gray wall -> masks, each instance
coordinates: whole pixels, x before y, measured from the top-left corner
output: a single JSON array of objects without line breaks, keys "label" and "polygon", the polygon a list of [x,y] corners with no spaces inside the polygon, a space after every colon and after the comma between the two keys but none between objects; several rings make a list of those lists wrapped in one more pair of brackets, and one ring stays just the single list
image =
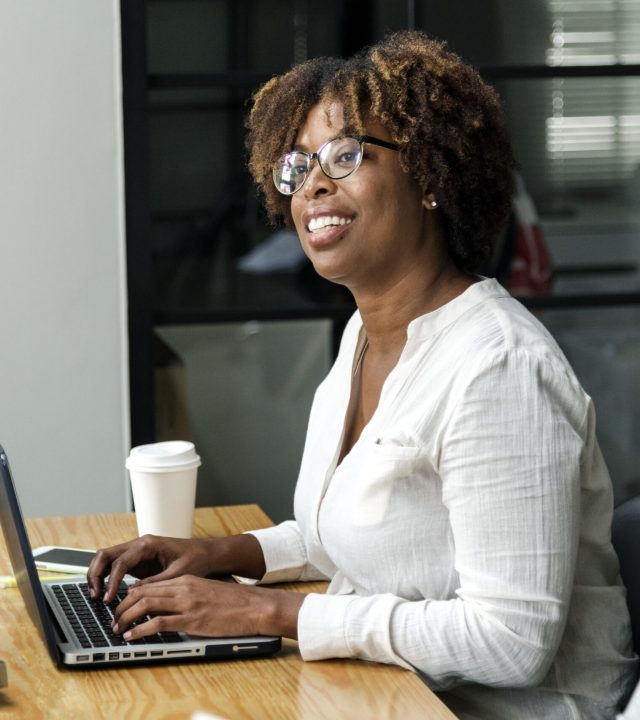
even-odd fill
[{"label": "gray wall", "polygon": [[123,465],[129,442],[121,108],[119,4],[116,0],[2,0],[0,7],[0,247],[0,440],[9,455],[25,515],[66,514],[127,509],[126,478]]}]

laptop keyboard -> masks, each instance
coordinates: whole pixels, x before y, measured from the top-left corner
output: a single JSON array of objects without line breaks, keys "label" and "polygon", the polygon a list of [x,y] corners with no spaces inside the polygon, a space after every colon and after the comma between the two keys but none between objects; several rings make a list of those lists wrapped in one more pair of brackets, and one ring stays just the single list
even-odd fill
[{"label": "laptop keyboard", "polygon": [[[146,636],[141,639],[127,642],[119,635],[115,635],[111,629],[115,609],[127,594],[126,585],[122,585],[115,600],[108,605],[101,602],[91,600],[87,583],[67,583],[59,585],[52,585],[51,588],[83,648],[139,645],[181,642],[181,638],[177,632],[164,632]],[[135,624],[143,623],[150,618],[146,616],[139,619]]]}]

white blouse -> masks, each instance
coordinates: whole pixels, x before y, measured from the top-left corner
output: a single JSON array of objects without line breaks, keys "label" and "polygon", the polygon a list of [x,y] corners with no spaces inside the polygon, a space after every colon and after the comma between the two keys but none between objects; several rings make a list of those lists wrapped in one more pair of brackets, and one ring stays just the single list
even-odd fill
[{"label": "white blouse", "polygon": [[349,453],[338,463],[355,359],[365,339],[358,312],[348,322],[336,363],[315,394],[295,497],[295,520],[254,533],[262,546],[267,572],[260,582],[331,578],[327,594],[310,594],[303,603],[297,624],[302,658],[357,657],[417,670],[461,717],[498,718],[601,718],[615,715],[615,706],[632,688],[637,662],[631,651],[629,618],[615,554],[610,543],[612,496],[610,480],[596,441],[594,408],[557,345],[545,328],[494,280],[482,280],[443,307],[409,323],[403,354],[383,385],[378,408]]}]

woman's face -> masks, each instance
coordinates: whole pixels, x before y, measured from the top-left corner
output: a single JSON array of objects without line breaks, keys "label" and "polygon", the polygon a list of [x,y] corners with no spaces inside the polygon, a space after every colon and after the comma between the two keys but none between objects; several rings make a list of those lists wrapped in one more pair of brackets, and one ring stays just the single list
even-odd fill
[{"label": "woman's face", "polygon": [[[401,168],[397,151],[365,143],[363,159],[358,169],[350,176],[337,180],[327,177],[314,160],[305,184],[291,199],[292,218],[303,248],[318,273],[325,278],[347,286],[353,291],[363,288],[381,288],[415,268],[416,262],[424,262],[426,201],[420,186]],[[328,140],[339,135],[344,124],[342,104],[335,102],[328,105],[316,105],[310,111],[296,138],[295,148],[313,154]],[[385,128],[376,121],[366,123],[365,133],[378,139],[394,142]],[[315,228],[317,218],[333,218],[331,223],[315,230],[309,230],[310,221]]]}]

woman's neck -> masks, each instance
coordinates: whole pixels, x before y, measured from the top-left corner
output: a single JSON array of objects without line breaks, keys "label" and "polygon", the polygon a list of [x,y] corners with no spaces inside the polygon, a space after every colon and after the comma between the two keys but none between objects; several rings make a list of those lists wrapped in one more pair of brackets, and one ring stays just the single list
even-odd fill
[{"label": "woman's neck", "polygon": [[438,309],[465,291],[477,278],[462,272],[455,267],[452,262],[448,260],[434,267],[424,268],[419,266],[411,268],[408,272],[382,288],[354,291],[354,297],[361,315],[371,352],[384,354],[395,352],[405,344],[408,324],[415,318]]}]

